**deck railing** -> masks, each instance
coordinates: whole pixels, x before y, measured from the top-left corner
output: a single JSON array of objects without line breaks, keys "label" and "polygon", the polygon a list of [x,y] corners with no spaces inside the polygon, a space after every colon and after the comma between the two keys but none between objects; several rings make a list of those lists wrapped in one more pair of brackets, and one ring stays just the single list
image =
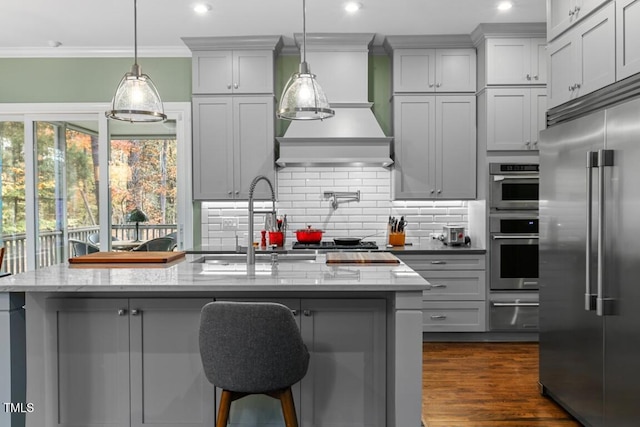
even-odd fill
[{"label": "deck railing", "polygon": [[[22,233],[1,236],[6,250],[3,265],[0,270],[16,274],[26,271],[26,235]],[[40,232],[37,257],[38,267],[44,267],[65,261],[63,247],[63,233],[59,231]],[[148,240],[166,235],[174,232],[178,229],[175,224],[151,225],[140,224],[139,228],[140,240]],[[116,240],[133,240],[135,236],[135,225],[125,224],[112,225],[112,234]],[[87,241],[88,235],[99,232],[98,226],[72,228],[68,230],[68,239]],[[67,254],[71,253],[69,249]]]}]

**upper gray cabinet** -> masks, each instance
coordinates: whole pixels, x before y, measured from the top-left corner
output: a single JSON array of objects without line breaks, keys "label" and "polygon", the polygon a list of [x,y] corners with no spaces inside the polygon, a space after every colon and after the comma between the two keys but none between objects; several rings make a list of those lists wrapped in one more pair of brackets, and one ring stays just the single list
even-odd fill
[{"label": "upper gray cabinet", "polygon": [[468,36],[388,36],[384,42],[384,47],[393,57],[393,93],[399,93],[476,92],[476,53]]},{"label": "upper gray cabinet", "polygon": [[616,5],[616,79],[621,80],[632,75],[640,72],[640,26],[638,21],[640,18],[640,1],[636,0],[617,0]]},{"label": "upper gray cabinet", "polygon": [[394,51],[393,58],[393,92],[475,92],[475,79],[476,57],[475,49],[399,49]]},{"label": "upper gray cabinet", "polygon": [[194,94],[255,94],[274,93],[274,59],[282,46],[281,36],[248,37],[187,37],[183,38],[184,43],[192,50],[192,88]]},{"label": "upper gray cabinet", "polygon": [[549,41],[553,40],[571,27],[576,24],[600,6],[611,0],[547,0],[547,35]]},{"label": "upper gray cabinet", "polygon": [[486,85],[513,85],[546,84],[546,38],[491,38],[486,41]]}]

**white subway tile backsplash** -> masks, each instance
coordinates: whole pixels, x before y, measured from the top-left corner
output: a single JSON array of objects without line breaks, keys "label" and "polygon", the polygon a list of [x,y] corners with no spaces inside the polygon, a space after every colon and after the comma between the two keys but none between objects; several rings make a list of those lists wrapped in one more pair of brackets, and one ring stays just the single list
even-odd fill
[{"label": "white subway tile backsplash", "polygon": [[[391,201],[391,171],[381,167],[289,167],[277,172],[276,184],[278,197],[277,208],[280,215],[287,214],[291,234],[289,238],[295,240],[294,231],[309,225],[327,231],[325,239],[348,236],[361,237],[376,234],[367,240],[376,240],[380,246],[386,243],[388,216],[404,216],[409,222],[406,229],[407,241],[416,244],[429,239],[432,232],[441,232],[443,225],[456,224],[468,226],[467,201],[423,201],[419,200]],[[242,239],[246,239],[248,225],[246,201],[202,202],[202,243],[212,245],[235,245],[235,235]],[[345,192],[360,191],[360,201],[350,200],[339,200],[338,210],[334,210],[329,199],[324,197],[324,191]],[[239,231],[222,231],[222,218],[227,216],[239,217]],[[259,232],[264,224],[264,215],[256,215],[255,221],[254,238],[259,238]],[[257,201],[254,205],[256,209],[271,209],[271,201]]]}]

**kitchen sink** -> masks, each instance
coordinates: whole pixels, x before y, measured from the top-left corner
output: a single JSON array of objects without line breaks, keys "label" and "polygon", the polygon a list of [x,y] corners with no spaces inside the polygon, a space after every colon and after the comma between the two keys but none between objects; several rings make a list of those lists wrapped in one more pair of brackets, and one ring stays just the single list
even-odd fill
[{"label": "kitchen sink", "polygon": [[[193,261],[195,263],[200,263],[224,265],[237,264],[246,264],[246,254],[229,253],[231,254],[208,254]],[[316,261],[316,255],[314,254],[286,253],[277,253],[277,262],[280,263],[304,262],[311,263]],[[272,253],[261,253],[255,255],[256,263],[273,263]]]}]

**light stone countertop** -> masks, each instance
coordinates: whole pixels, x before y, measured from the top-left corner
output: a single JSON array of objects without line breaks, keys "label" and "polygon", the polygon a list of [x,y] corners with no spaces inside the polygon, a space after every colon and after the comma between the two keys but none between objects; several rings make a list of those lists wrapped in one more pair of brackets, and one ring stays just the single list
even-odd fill
[{"label": "light stone countertop", "polygon": [[247,274],[246,265],[240,263],[227,265],[192,262],[204,256],[201,254],[187,254],[186,258],[167,264],[153,264],[135,265],[127,264],[101,265],[96,268],[76,264],[72,266],[66,263],[6,277],[0,279],[0,292],[134,292],[245,291],[292,292],[307,291],[413,291],[425,289],[429,283],[404,263],[396,264],[354,264],[326,265],[326,255],[318,254],[315,261],[297,262],[280,262],[274,269],[270,263],[256,263],[254,274]]}]

